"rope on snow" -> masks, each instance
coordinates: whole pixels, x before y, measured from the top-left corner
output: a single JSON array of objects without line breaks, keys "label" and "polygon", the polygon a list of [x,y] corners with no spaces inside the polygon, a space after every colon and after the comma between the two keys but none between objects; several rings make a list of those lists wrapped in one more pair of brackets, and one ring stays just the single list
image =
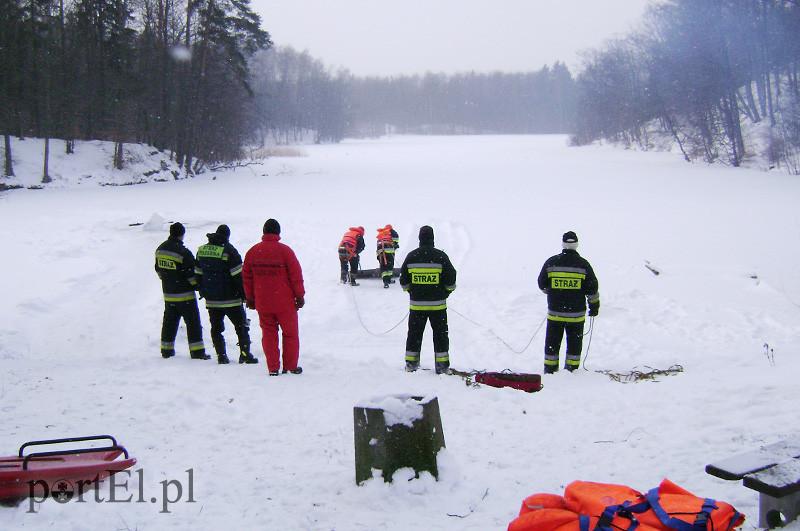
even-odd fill
[{"label": "rope on snow", "polygon": [[383,336],[389,333],[395,329],[403,323],[407,319],[408,315],[408,311],[399,322],[387,330],[383,332],[377,333],[371,331],[365,324],[362,318],[355,294],[353,289],[347,289],[350,291],[351,295],[356,311],[357,316],[360,323],[363,329],[372,336],[379,337]]},{"label": "rope on snow", "polygon": [[481,328],[485,329],[503,344],[507,348],[516,354],[522,354],[528,349],[546,321],[546,317],[543,318],[534,332],[530,339],[522,350],[516,350],[490,328],[482,324],[475,321],[451,307],[449,307],[450,310],[469,322]]}]

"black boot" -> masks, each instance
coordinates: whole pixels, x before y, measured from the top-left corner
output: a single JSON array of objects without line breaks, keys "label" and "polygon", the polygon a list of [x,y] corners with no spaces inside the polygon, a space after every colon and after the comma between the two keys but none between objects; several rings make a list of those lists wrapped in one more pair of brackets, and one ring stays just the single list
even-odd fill
[{"label": "black boot", "polygon": [[258,364],[258,359],[253,356],[250,352],[243,349],[240,353],[239,364]]},{"label": "black boot", "polygon": [[225,353],[217,354],[218,364],[229,364],[230,360],[229,359]]}]

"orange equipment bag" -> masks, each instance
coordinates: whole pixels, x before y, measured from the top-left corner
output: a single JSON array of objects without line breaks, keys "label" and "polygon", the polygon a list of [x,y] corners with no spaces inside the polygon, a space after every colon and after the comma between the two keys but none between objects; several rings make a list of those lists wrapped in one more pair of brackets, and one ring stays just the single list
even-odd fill
[{"label": "orange equipment bag", "polygon": [[524,500],[518,517],[508,525],[508,531],[637,531],[728,531],[741,525],[744,521],[744,516],[728,503],[698,497],[665,478],[659,486],[643,494],[627,486],[579,481],[574,481],[566,487],[564,496],[549,494],[534,494]]}]

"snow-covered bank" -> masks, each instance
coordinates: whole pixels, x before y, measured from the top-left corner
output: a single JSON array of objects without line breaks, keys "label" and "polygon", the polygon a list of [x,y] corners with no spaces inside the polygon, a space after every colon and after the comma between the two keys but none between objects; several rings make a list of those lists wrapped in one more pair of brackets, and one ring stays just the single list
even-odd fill
[{"label": "snow-covered bank", "polygon": [[[573,479],[626,483],[643,491],[667,477],[698,494],[727,500],[748,515],[748,528],[757,524],[757,495],[735,482],[724,482],[702,472],[706,463],[783,437],[796,424],[800,283],[796,270],[800,181],[787,175],[686,164],[670,154],[627,152],[604,147],[567,148],[564,136],[537,137],[405,137],[306,147],[308,158],[270,159],[263,169],[129,187],[68,186],[0,194],[0,219],[6,246],[0,344],[0,408],[7,422],[0,434],[0,454],[12,454],[25,440],[93,433],[114,433],[138,459],[144,475],[128,479],[134,497],[143,482],[146,499],[159,496],[164,479],[185,479],[192,468],[196,503],[176,503],[164,514],[159,503],[43,503],[33,515],[26,506],[0,510],[0,529],[126,529],[503,529],[517,513],[521,499],[533,492],[559,492]],[[163,361],[158,353],[162,301],[152,265],[153,250],[167,235],[129,224],[148,221],[154,213],[187,225],[186,243],[194,251],[219,222],[231,225],[233,243],[243,252],[258,240],[265,218],[281,221],[283,241],[294,248],[306,274],[307,304],[301,311],[301,376],[266,377],[264,366],[224,366],[187,359],[184,331],[178,336],[178,357]],[[535,284],[543,260],[559,251],[562,232],[575,229],[601,283],[601,307],[585,372],[547,376],[541,393],[466,387],[457,377],[403,373],[404,324],[384,335],[407,312],[407,299],[396,284],[390,291],[366,280],[357,288],[339,286],[336,245],[348,225],[364,225],[369,239],[363,262],[372,267],[375,229],[391,222],[400,233],[400,261],[416,244],[417,229],[426,222],[435,228],[437,245],[447,251],[459,273],[458,288],[450,300],[451,355],[454,368],[541,371],[543,331],[523,354],[512,353],[496,336],[521,351],[545,315],[545,301]],[[354,486],[352,407],[364,399],[391,394],[438,395],[447,449],[441,456],[441,478]],[[686,372],[654,383],[620,384],[592,371],[681,364]],[[433,366],[429,331],[423,347],[422,366]],[[647,259],[663,271],[657,277],[643,266]],[[774,350],[774,365],[766,358],[764,343]]]},{"label": "snow-covered bank", "polygon": [[[104,141],[75,141],[75,153],[67,155],[65,151],[65,141],[53,138],[50,143],[48,174],[52,181],[46,184],[46,188],[62,188],[83,185],[122,186],[157,181],[175,180],[182,177],[181,171],[174,162],[169,159],[169,155],[150,146],[130,143],[124,144],[123,170],[113,169],[112,161],[115,143]],[[10,187],[38,188],[44,186],[42,182],[43,172],[45,143],[43,139],[31,138],[20,140],[13,137],[11,150],[13,163],[14,176],[0,179],[0,183]],[[0,155],[5,155],[0,149]]]}]

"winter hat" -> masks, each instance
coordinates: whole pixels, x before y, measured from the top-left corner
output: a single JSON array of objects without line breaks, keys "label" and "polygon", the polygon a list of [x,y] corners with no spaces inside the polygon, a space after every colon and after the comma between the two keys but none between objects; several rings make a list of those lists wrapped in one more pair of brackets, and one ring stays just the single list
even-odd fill
[{"label": "winter hat", "polygon": [[434,232],[432,227],[426,225],[420,228],[419,234],[419,238],[420,244],[433,244],[434,240]]},{"label": "winter hat", "polygon": [[182,238],[185,233],[185,228],[180,222],[176,222],[171,224],[169,228],[169,234],[171,237]]},{"label": "winter hat", "polygon": [[265,223],[263,229],[263,234],[274,234],[279,235],[281,230],[280,225],[277,220],[270,218]]},{"label": "winter hat", "polygon": [[214,234],[213,232],[206,235],[210,238],[215,237],[219,239],[219,240],[227,242],[230,236],[230,230],[228,226],[224,224],[219,225]]},{"label": "winter hat", "polygon": [[365,231],[364,227],[362,226],[358,226],[357,228],[356,226],[356,231],[362,236],[364,235]]},{"label": "winter hat", "polygon": [[575,232],[571,231],[567,231],[569,232],[564,233],[562,237],[562,245],[563,249],[569,249],[573,250],[577,249],[578,245],[578,238]]}]

